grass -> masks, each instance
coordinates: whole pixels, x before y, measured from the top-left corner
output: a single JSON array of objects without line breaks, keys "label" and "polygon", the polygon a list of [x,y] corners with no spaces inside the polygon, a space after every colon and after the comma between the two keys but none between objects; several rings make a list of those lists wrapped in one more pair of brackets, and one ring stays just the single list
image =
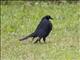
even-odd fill
[{"label": "grass", "polygon": [[[56,4],[50,4],[48,5],[44,2],[40,4],[38,3],[31,5],[29,3],[25,2],[22,3],[24,4],[19,4],[11,2],[14,4],[1,5],[1,60],[80,60],[80,3],[76,4],[69,4],[67,3],[58,5]],[[33,43],[31,40],[31,38],[26,41],[20,42],[18,39],[22,37],[27,35],[35,30],[40,21],[40,19],[44,16],[46,15],[51,15],[54,19],[51,21],[53,25],[53,29],[49,36],[47,38],[46,43],[43,43],[43,40],[41,44],[40,43],[34,44]]]}]

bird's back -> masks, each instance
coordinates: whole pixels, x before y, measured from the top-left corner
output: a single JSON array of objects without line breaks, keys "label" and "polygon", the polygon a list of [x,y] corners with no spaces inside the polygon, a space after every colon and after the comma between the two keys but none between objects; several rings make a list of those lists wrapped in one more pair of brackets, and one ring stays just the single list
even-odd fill
[{"label": "bird's back", "polygon": [[45,19],[40,22],[40,23],[37,27],[34,33],[37,35],[35,36],[39,36],[44,37],[48,36],[48,35],[52,29],[52,25],[50,21]]}]

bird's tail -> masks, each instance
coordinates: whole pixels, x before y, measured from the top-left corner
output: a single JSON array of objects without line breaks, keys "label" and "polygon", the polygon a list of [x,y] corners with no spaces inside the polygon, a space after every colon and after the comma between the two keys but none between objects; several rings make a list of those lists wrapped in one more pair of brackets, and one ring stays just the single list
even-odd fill
[{"label": "bird's tail", "polygon": [[33,37],[33,33],[29,35],[18,40],[22,41],[29,38],[29,37]]}]

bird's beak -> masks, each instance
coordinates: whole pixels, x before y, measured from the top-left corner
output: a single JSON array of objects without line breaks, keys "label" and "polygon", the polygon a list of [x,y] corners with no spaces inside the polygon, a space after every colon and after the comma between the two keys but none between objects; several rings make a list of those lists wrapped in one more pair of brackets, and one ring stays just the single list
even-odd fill
[{"label": "bird's beak", "polygon": [[52,17],[49,19],[54,19]]}]

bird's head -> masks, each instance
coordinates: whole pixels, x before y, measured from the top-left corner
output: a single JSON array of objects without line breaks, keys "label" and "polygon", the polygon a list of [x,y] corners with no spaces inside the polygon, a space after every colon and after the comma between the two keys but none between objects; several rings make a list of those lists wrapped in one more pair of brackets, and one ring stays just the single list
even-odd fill
[{"label": "bird's head", "polygon": [[48,19],[54,19],[49,15],[47,15],[42,18],[46,19],[50,20]]}]

